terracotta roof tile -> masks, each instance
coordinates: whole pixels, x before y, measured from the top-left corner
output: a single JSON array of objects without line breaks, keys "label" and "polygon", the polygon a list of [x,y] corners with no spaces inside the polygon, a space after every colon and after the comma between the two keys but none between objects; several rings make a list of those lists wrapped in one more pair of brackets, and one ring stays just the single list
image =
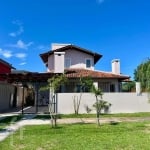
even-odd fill
[{"label": "terracotta roof tile", "polygon": [[125,80],[123,79],[128,79],[131,77],[124,75],[120,74],[120,75],[107,72],[98,71],[83,69],[68,69],[64,70],[66,71],[66,76],[69,78],[73,78],[86,77],[91,76],[89,77],[96,78],[110,78],[115,79],[113,78],[117,79],[120,79]]}]

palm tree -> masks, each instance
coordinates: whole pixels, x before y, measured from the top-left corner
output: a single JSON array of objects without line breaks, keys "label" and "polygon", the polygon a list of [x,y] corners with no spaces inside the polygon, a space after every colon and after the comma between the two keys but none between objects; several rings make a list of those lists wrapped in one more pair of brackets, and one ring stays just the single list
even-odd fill
[{"label": "palm tree", "polygon": [[99,127],[100,125],[100,115],[102,110],[104,109],[104,110],[109,108],[111,105],[111,104],[106,101],[102,100],[102,98],[103,94],[101,89],[99,88],[95,88],[97,87],[93,86],[92,91],[94,94],[96,98],[96,101],[93,105],[93,106],[96,110],[97,123]]}]

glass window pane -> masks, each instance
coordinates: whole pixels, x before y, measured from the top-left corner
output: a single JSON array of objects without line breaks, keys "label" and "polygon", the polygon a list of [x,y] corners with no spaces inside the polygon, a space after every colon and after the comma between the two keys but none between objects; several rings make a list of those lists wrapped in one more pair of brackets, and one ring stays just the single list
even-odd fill
[{"label": "glass window pane", "polygon": [[70,68],[71,64],[71,59],[70,58],[66,58],[65,61],[65,68]]},{"label": "glass window pane", "polygon": [[91,60],[90,59],[86,59],[86,68],[90,68],[91,66]]}]

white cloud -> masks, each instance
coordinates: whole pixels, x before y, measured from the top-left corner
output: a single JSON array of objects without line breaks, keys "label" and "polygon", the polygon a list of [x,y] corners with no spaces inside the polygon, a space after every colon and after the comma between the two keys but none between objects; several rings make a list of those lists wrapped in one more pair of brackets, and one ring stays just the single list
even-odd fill
[{"label": "white cloud", "polygon": [[25,62],[21,62],[23,63],[18,64],[22,66],[28,63]]},{"label": "white cloud", "polygon": [[16,52],[15,57],[22,59],[26,58],[27,54],[25,53],[17,53]]},{"label": "white cloud", "polygon": [[12,53],[12,51],[8,50],[3,50],[1,47],[0,50],[0,56],[4,56],[2,57],[7,58],[15,57],[22,60],[26,60],[24,59],[28,56],[27,55],[26,53]]},{"label": "white cloud", "polygon": [[25,43],[21,40],[18,40],[16,44],[11,44],[7,46],[16,48],[25,49],[29,49],[27,48],[33,44],[33,42]]},{"label": "white cloud", "polygon": [[39,45],[39,47],[38,45],[36,49],[42,50],[46,50],[50,49],[50,47],[45,45]]},{"label": "white cloud", "polygon": [[104,0],[98,0],[96,1],[100,4],[104,2]]},{"label": "white cloud", "polygon": [[12,52],[8,50],[4,50],[0,48],[0,55],[1,55],[5,58],[9,58],[13,56]]},{"label": "white cloud", "polygon": [[24,27],[23,27],[21,22],[18,20],[14,21],[12,23],[18,26],[19,29],[17,31],[9,33],[9,36],[14,37],[15,37],[23,33],[24,31]]}]

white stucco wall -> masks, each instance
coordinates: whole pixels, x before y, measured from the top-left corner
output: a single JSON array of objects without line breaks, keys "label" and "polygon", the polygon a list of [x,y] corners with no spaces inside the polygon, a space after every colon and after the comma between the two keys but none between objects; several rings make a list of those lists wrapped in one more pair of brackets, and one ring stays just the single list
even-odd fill
[{"label": "white stucco wall", "polygon": [[[93,56],[90,55],[79,51],[73,50],[68,50],[66,51],[65,52],[65,58],[71,58],[71,67],[69,68],[84,68],[85,70],[86,66],[86,59],[91,59],[92,64],[91,68],[87,68],[90,69],[94,70],[94,60]],[[48,59],[48,67],[47,71],[49,72],[54,70],[54,55],[50,55]]]},{"label": "white stucco wall", "polygon": [[54,52],[54,73],[64,73],[64,58],[65,52]]},{"label": "white stucco wall", "polygon": [[91,68],[87,68],[90,69],[94,70],[94,60],[93,56],[90,55],[79,51],[73,50],[67,50],[65,56],[67,58],[71,58],[71,68],[82,68],[86,69],[86,59],[91,59],[92,63],[92,64]]},{"label": "white stucco wall", "polygon": [[[110,113],[125,113],[144,112],[150,112],[150,104],[148,100],[148,96],[147,93],[143,93],[141,96],[137,96],[136,93],[104,93],[103,98],[105,100],[112,104],[111,108],[110,109]],[[67,114],[74,113],[73,102],[73,96],[79,96],[79,93],[59,93],[58,96],[58,113]],[[95,111],[93,107],[92,106],[95,102],[96,101],[94,95],[93,95],[89,93],[85,93],[82,95],[82,99],[80,107],[79,113],[86,113],[85,109],[85,105],[87,105],[91,108],[93,108],[93,112],[90,113],[94,113]]]},{"label": "white stucco wall", "polygon": [[54,55],[50,55],[48,58],[48,66],[47,71],[49,72],[54,70]]}]

